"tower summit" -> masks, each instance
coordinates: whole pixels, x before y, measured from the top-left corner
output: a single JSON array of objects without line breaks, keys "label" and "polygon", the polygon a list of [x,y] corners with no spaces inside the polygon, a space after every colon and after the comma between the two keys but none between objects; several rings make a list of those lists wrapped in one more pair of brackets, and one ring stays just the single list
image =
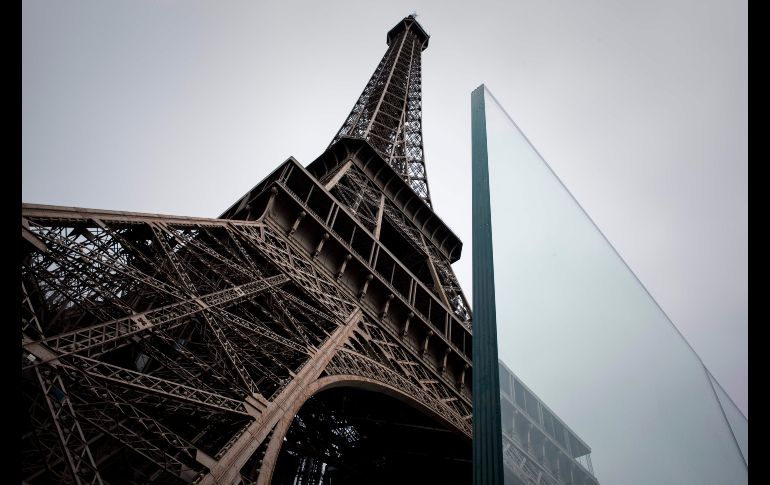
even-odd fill
[{"label": "tower summit", "polygon": [[384,160],[391,165],[419,197],[432,207],[428,184],[424,155],[421,117],[422,111],[421,78],[421,54],[428,46],[429,36],[412,15],[406,17],[388,32],[386,37],[388,48],[346,120],[333,140],[332,144],[344,137],[359,138],[368,141]]}]

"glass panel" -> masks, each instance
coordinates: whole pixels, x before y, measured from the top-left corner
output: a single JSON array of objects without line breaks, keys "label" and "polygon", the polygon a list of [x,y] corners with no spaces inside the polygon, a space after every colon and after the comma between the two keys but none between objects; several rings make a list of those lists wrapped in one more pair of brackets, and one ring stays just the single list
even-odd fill
[{"label": "glass panel", "polygon": [[[486,327],[485,311],[493,314],[497,335],[497,357],[514,377],[514,397],[502,397],[501,408],[513,407],[498,415],[506,432],[501,433],[505,484],[531,483],[680,484],[747,484],[747,468],[727,420],[741,421],[722,407],[701,361],[617,253],[486,88],[479,88],[473,96],[474,204],[474,350]],[[499,383],[497,376],[484,377],[484,372],[498,372],[498,366],[477,365],[481,357],[474,351],[474,382]],[[492,275],[484,261],[484,231],[491,232]],[[489,185],[482,183],[480,163],[484,159],[481,143],[485,142]],[[476,399],[474,386],[474,424],[485,408]],[[484,225],[483,197],[487,196],[491,225]],[[485,274],[494,286],[485,285]]]}]

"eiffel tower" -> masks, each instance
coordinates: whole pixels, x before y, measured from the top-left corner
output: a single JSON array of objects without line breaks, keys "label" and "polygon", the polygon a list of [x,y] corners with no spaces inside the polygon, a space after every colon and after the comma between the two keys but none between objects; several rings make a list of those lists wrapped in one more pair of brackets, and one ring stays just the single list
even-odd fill
[{"label": "eiffel tower", "polygon": [[25,483],[259,483],[469,483],[471,475],[471,311],[450,265],[460,258],[462,243],[433,210],[426,173],[421,124],[421,55],[428,45],[428,35],[410,14],[387,33],[387,51],[330,146],[306,167],[291,157],[216,219],[26,204],[22,208],[21,293],[22,443],[21,475]]}]

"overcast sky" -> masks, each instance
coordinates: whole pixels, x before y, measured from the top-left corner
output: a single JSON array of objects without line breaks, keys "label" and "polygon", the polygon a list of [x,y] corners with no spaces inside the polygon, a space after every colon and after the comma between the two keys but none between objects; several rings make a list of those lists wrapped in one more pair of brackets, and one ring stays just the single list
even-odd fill
[{"label": "overcast sky", "polygon": [[459,2],[387,1],[263,2],[25,0],[23,4],[22,109],[22,192],[23,202],[215,217],[290,155],[307,165],[324,150],[339,128],[386,49],[385,33],[414,9],[431,38],[423,57],[423,131],[430,188],[435,210],[465,242],[463,259],[453,266],[470,300],[471,285],[470,92],[481,83],[486,84],[642,281],[744,413],[748,416],[747,284],[747,5],[745,1],[522,0]]}]

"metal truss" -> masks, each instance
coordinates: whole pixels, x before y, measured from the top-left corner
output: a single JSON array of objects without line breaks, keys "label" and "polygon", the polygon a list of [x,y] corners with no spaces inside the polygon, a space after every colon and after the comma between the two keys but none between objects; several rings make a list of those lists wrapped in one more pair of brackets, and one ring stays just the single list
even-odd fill
[{"label": "metal truss", "polygon": [[[320,297],[328,288],[312,280],[313,272],[296,259],[287,268],[264,259],[266,255],[281,253],[281,246],[266,252],[263,225],[244,221],[187,220],[87,211],[72,212],[63,208],[26,206],[22,215],[22,236],[25,242],[22,264],[22,369],[31,402],[43,403],[29,421],[23,451],[31,460],[26,478],[77,483],[101,483],[105,481],[87,444],[99,436],[100,450],[106,437],[141,457],[167,474],[187,482],[207,469],[206,465],[237,431],[260,414],[272,395],[286,385],[335,326],[335,302]],[[57,456],[47,464],[41,457]],[[306,285],[307,294],[294,281]]]},{"label": "metal truss", "polygon": [[411,349],[389,334],[382,326],[365,318],[358,327],[353,338],[335,356],[325,370],[328,375],[358,375],[386,383],[412,397],[443,418],[451,422],[470,438],[472,434],[471,423],[472,412],[469,403],[450,391],[424,364],[419,356],[419,349]]},{"label": "metal truss", "polygon": [[388,34],[389,48],[335,141],[350,137],[367,139],[369,153],[420,209],[412,209],[359,161],[351,160],[317,179],[292,159],[272,174],[220,219],[170,216],[24,204],[22,213],[20,353],[23,395],[22,475],[27,483],[268,483],[283,439],[300,405],[329,383],[373,383],[405,397],[459,435],[471,439],[471,312],[451,267],[461,248],[461,241],[432,213],[423,156],[421,126],[420,52],[427,46],[427,35],[410,16]]},{"label": "metal truss", "polygon": [[59,443],[71,476],[73,482],[79,484],[99,484],[103,483],[92,454],[70,399],[63,381],[60,376],[47,369],[34,369],[52,419],[51,421],[59,438]]},{"label": "metal truss", "polygon": [[421,122],[422,106],[421,83],[421,53],[427,46],[427,36],[410,15],[395,29],[400,29],[395,39],[389,39],[389,47],[350,113],[332,142],[333,145],[343,137],[361,138],[367,140],[425,202],[432,206],[426,173]]},{"label": "metal truss", "polygon": [[[298,385],[297,374],[312,363],[316,376],[341,374],[362,376],[399,389],[470,437],[470,399],[443,381],[440,368],[413,343],[400,340],[393,329],[380,326],[377,312],[366,306],[351,337],[324,351],[326,365],[318,364],[317,355],[333,341],[332,336],[361,305],[360,296],[346,287],[274,220],[244,221],[187,220],[38,206],[25,206],[22,216],[23,255],[22,260],[22,369],[31,401],[38,403],[23,440],[27,479],[73,483],[107,483],[118,478],[127,465],[118,459],[128,451],[137,480],[207,481],[213,467],[234,453],[245,430],[256,425],[270,431],[273,427],[259,419]],[[217,478],[211,483],[230,483]]]},{"label": "metal truss", "polygon": [[384,219],[404,237],[413,246],[415,258],[421,255],[429,261],[430,283],[434,290],[467,328],[471,326],[471,317],[470,308],[449,261],[440,251],[427,241],[418,228],[399,210],[385,196],[377,186],[355,167],[350,167],[331,189],[331,193],[354,214],[359,221],[372,232],[377,232],[377,227]]}]

